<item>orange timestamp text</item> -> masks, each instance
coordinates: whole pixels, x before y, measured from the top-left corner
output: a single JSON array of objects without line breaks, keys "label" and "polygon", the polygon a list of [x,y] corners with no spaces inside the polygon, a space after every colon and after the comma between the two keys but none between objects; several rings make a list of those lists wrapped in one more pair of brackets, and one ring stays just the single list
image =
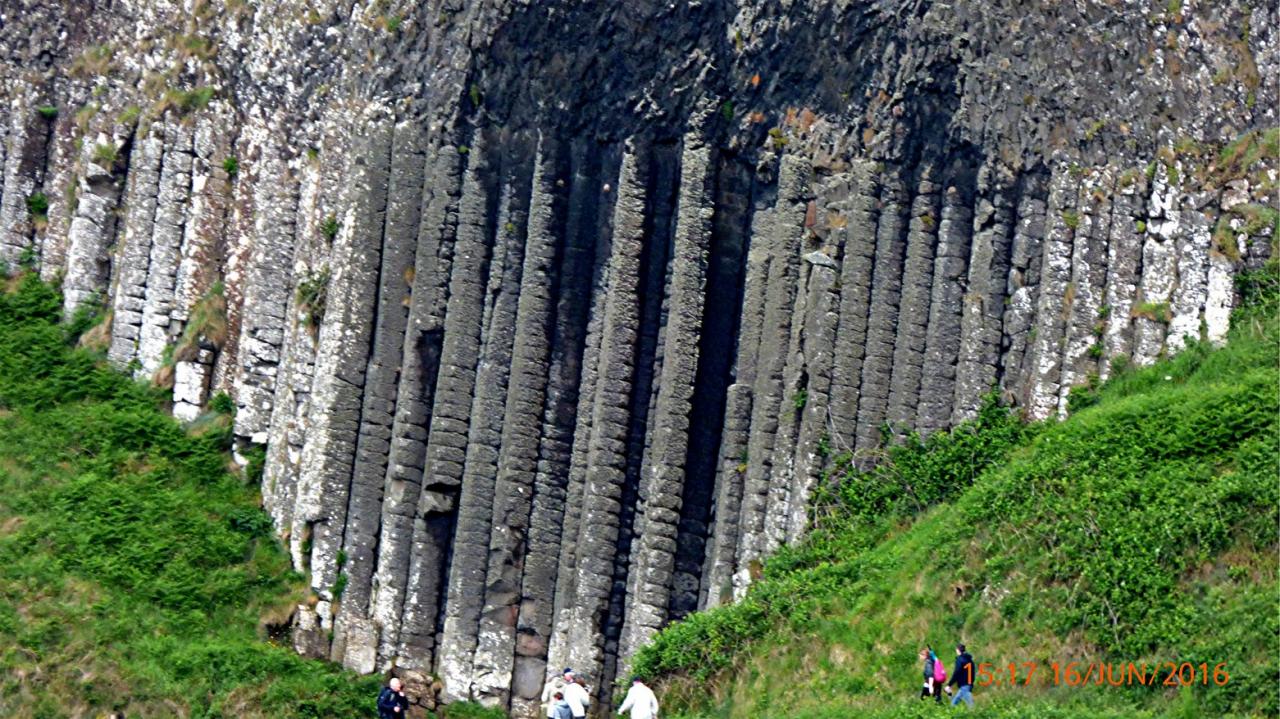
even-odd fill
[{"label": "orange timestamp text", "polygon": [[1056,686],[1196,686],[1226,686],[1231,678],[1226,663],[1158,662],[1153,664],[1133,662],[1054,662],[1044,665],[1034,662],[1012,662],[1002,665],[990,663],[970,664],[965,669],[970,672],[969,684],[980,687],[1005,686],[1026,686],[1035,682]]}]

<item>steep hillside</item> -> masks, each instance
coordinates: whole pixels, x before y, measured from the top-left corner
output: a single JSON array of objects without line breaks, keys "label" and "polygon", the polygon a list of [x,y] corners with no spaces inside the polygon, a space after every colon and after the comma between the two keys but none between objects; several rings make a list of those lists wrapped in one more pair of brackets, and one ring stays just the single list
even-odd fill
[{"label": "steep hillside", "polygon": [[[1123,369],[1102,387],[1075,393],[1076,412],[1065,422],[1025,426],[993,405],[974,423],[888,453],[888,462],[869,474],[851,473],[818,506],[811,538],[771,559],[745,601],[675,623],[637,656],[636,671],[661,677],[669,705],[698,717],[933,716],[932,705],[920,706],[917,650],[928,642],[949,662],[960,640],[1006,684],[976,690],[985,717],[1277,716],[1277,546],[1280,389],[1276,265],[1242,278],[1247,307],[1237,312],[1230,340],[1221,350],[1200,342],[1148,369]],[[1195,664],[1195,687],[1166,687],[1166,662]],[[1133,686],[1098,686],[1096,665],[1086,686],[1067,686],[1071,661],[1079,684],[1092,664],[1112,664],[1109,680]],[[1151,687],[1121,678],[1129,663],[1146,664],[1159,680]],[[1009,686],[1008,664],[1017,664],[1017,686]],[[1025,686],[1029,661],[1039,667]],[[1211,671],[1206,685],[1200,663]]]},{"label": "steep hillside", "polygon": [[0,286],[0,714],[9,719],[99,717],[118,710],[132,719],[251,717],[329,718],[369,716],[380,681],[297,656],[288,642],[288,618],[304,591],[303,578],[290,570],[287,557],[274,539],[256,489],[232,471],[227,401],[186,429],[165,414],[161,394],[107,367],[101,356],[73,345],[95,319],[81,314],[68,326],[61,323],[61,296],[28,272]]}]

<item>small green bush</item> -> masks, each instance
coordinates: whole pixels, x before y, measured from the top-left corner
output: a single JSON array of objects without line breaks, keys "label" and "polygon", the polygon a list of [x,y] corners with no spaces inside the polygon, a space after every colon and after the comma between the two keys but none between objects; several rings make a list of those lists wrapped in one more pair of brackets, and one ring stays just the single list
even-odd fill
[{"label": "small green bush", "polygon": [[37,112],[46,120],[51,121],[57,118],[59,114],[59,110],[56,106],[50,105],[44,105],[37,108]]},{"label": "small green bush", "polygon": [[112,169],[118,157],[118,149],[114,144],[104,143],[98,143],[94,148],[92,156],[94,162],[108,169]]},{"label": "small green bush", "polygon": [[49,207],[49,202],[47,196],[42,192],[36,192],[26,198],[26,203],[30,216],[35,219],[46,220]]},{"label": "small green bush", "polygon": [[328,215],[322,221],[320,227],[321,234],[327,241],[332,242],[336,237],[340,229],[340,225],[337,219],[334,215]]},{"label": "small green bush", "polygon": [[297,302],[299,312],[308,326],[314,330],[318,329],[323,320],[327,305],[327,293],[330,276],[329,268],[325,265],[321,270],[309,272],[302,278],[297,287]]}]

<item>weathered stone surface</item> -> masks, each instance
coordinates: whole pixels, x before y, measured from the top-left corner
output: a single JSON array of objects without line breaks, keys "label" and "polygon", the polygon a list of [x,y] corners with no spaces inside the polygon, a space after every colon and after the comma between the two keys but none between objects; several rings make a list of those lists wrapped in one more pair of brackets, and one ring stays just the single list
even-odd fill
[{"label": "weathered stone surface", "polygon": [[[1148,363],[1195,338],[1223,341],[1236,299],[1232,276],[1271,257],[1274,228],[1248,218],[1274,206],[1275,157],[1241,168],[1222,161],[1226,143],[1276,125],[1277,10],[1255,3],[1185,3],[1177,15],[1129,4],[934,3],[918,14],[894,4],[724,2],[640,4],[454,2],[451,6],[280,0],[264,3],[28,3],[0,8],[0,262],[62,284],[64,314],[102,301],[111,363],[172,388],[175,417],[196,419],[219,391],[233,400],[236,461],[265,450],[262,502],[314,592],[295,612],[294,647],[363,672],[395,671],[409,682],[417,711],[462,696],[533,717],[545,676],[572,663],[604,706],[631,653],[667,621],[745,593],[772,549],[806,531],[809,493],[844,453],[865,468],[902,432],[937,432],[974,417],[991,388],[1030,417],[1061,417],[1073,387],[1107,376],[1114,362]],[[194,35],[202,52],[158,38]],[[1234,70],[1247,52],[1259,82]],[[93,53],[109,37],[111,57]]]},{"label": "weathered stone surface", "polygon": [[702,330],[705,285],[712,229],[712,153],[697,136],[686,136],[681,158],[681,173],[670,280],[665,292],[671,307],[665,323],[665,346],[652,419],[652,445],[646,453],[639,485],[639,502],[643,512],[635,519],[637,540],[628,575],[630,587],[653,585],[654,592],[628,592],[626,616],[618,651],[628,657],[666,623],[686,466],[693,395],[699,358],[698,337]]},{"label": "weathered stone surface", "polygon": [[967,273],[972,240],[973,218],[970,193],[962,178],[955,178],[956,184],[948,185],[943,193],[927,328],[916,425],[923,435],[946,428],[951,424],[955,398],[957,363],[961,352],[963,301],[965,292],[964,279]]},{"label": "weathered stone surface", "polygon": [[770,506],[770,477],[775,438],[779,427],[779,408],[784,406],[784,375],[791,337],[791,325],[800,260],[800,248],[807,206],[803,199],[807,183],[806,172],[798,158],[784,154],[780,163],[778,183],[778,204],[768,222],[757,229],[752,242],[761,241],[770,253],[767,283],[764,290],[764,306],[759,333],[760,339],[752,391],[752,412],[745,459],[745,473],[738,525],[738,538],[732,582],[735,599],[743,595],[761,566],[767,541],[765,534],[766,513],[780,508]]},{"label": "weathered stone surface", "polygon": [[951,422],[956,424],[975,417],[986,394],[997,389],[997,378],[1001,369],[1000,354],[1005,303],[1008,298],[1013,244],[1016,180],[997,166],[987,165],[979,171],[970,254],[968,260],[967,292],[962,297],[963,306],[960,324],[960,342],[956,365],[954,400]]}]

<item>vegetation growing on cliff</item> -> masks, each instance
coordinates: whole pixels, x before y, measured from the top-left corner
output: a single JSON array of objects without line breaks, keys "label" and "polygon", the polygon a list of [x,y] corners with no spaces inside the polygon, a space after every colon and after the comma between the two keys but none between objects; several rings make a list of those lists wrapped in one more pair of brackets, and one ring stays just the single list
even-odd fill
[{"label": "vegetation growing on cliff", "polygon": [[367,715],[379,682],[376,677],[357,677],[328,664],[301,659],[288,647],[267,642],[266,616],[282,620],[304,591],[270,534],[270,522],[259,508],[256,493],[228,468],[228,422],[203,422],[196,437],[161,412],[159,394],[104,366],[97,356],[75,348],[75,329],[60,325],[61,298],[29,273],[0,295],[0,676],[0,715],[16,718],[98,715],[115,709],[133,717],[319,717]]},{"label": "vegetation growing on cliff", "polygon": [[[1146,369],[1127,369],[1098,389],[1087,406],[1063,423],[1025,426],[990,404],[975,423],[888,452],[888,463],[866,474],[845,470],[842,485],[817,503],[814,533],[806,542],[777,554],[744,602],[693,616],[668,628],[634,660],[636,671],[661,678],[669,705],[691,717],[750,717],[925,716],[935,709],[913,698],[919,688],[916,652],[927,641],[946,659],[955,641],[966,641],[979,660],[1006,670],[1008,663],[1036,662],[1041,672],[1031,686],[978,688],[983,716],[1082,717],[1276,715],[1275,649],[1280,630],[1276,609],[1279,438],[1277,434],[1278,272],[1275,264],[1242,277],[1239,288],[1247,306],[1236,312],[1228,345],[1220,350],[1195,342],[1178,356]],[[1230,680],[1180,688],[1163,686],[1164,666],[1156,686],[1052,686],[1052,662],[1224,664]]]}]

